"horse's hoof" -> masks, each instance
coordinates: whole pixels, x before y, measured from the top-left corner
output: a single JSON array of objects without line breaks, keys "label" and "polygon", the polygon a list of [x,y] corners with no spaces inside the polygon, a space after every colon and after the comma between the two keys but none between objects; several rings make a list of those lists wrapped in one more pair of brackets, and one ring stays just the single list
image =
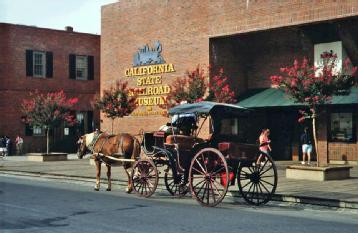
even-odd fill
[{"label": "horse's hoof", "polygon": [[132,191],[132,189],[126,188],[126,193],[130,194]]},{"label": "horse's hoof", "polygon": [[106,191],[111,191],[111,188],[107,188]]},{"label": "horse's hoof", "polygon": [[99,191],[99,188],[94,188],[94,191]]}]

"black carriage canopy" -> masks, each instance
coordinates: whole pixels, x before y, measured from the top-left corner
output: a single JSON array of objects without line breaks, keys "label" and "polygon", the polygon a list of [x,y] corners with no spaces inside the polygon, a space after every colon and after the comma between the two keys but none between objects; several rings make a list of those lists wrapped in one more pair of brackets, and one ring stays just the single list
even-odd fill
[{"label": "black carriage canopy", "polygon": [[202,101],[204,102],[200,102],[189,104],[182,104],[169,109],[169,115],[184,114],[188,114],[192,113],[202,115],[211,115],[211,117],[215,118],[216,116],[220,117],[227,116],[235,117],[233,116],[240,116],[247,115],[252,110],[237,105],[221,103],[206,101]]}]

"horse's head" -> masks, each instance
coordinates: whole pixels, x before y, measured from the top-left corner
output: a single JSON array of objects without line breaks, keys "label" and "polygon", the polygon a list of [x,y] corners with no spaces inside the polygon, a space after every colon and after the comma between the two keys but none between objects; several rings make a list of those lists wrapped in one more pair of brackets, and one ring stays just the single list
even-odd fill
[{"label": "horse's head", "polygon": [[81,159],[82,159],[85,154],[89,152],[91,152],[90,149],[91,146],[90,145],[94,139],[95,133],[99,133],[96,131],[82,136],[81,136],[77,142],[78,147],[77,154],[78,158]]},{"label": "horse's head", "polygon": [[83,157],[86,153],[88,149],[87,150],[86,141],[86,135],[82,135],[84,136],[81,136],[77,142],[78,147],[77,150],[77,155],[79,159],[82,159]]}]

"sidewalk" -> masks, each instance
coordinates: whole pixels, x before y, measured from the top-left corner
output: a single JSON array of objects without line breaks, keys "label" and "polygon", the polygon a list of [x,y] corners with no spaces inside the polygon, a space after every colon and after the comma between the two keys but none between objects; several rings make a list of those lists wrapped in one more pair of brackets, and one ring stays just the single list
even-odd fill
[{"label": "sidewalk", "polygon": [[[358,209],[358,166],[354,166],[351,172],[351,178],[346,180],[328,181],[323,182],[317,181],[295,180],[285,178],[285,168],[289,165],[297,163],[290,161],[278,161],[276,164],[278,168],[278,184],[274,200],[297,203],[311,204],[335,207]],[[51,162],[35,162],[27,161],[25,156],[12,156],[8,157],[4,160],[0,159],[0,174],[42,175],[53,177],[72,179],[84,179],[95,182],[95,167],[91,166],[88,159],[80,160],[74,155],[69,155],[69,161]],[[122,167],[112,167],[112,178],[115,184],[125,186],[127,178]],[[233,196],[234,202],[240,195],[236,186],[231,186],[229,190],[229,195]],[[102,166],[102,180],[106,182],[106,168]],[[160,185],[164,185],[164,181],[160,180]]]}]

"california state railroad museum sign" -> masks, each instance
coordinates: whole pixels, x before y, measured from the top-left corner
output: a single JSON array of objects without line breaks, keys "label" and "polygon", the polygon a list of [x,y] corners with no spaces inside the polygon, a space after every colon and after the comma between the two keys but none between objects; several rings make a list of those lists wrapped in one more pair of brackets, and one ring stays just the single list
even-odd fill
[{"label": "california state railroad museum sign", "polygon": [[166,63],[161,54],[162,46],[159,41],[155,41],[154,46],[151,48],[146,44],[135,53],[133,59],[133,67],[125,70],[125,76],[128,78],[136,78],[136,87],[139,91],[137,100],[138,108],[130,116],[134,116],[162,115],[167,111],[158,107],[160,105],[165,105],[167,96],[170,93],[171,89],[169,85],[162,82],[166,74],[175,72],[174,65],[170,63]]}]

